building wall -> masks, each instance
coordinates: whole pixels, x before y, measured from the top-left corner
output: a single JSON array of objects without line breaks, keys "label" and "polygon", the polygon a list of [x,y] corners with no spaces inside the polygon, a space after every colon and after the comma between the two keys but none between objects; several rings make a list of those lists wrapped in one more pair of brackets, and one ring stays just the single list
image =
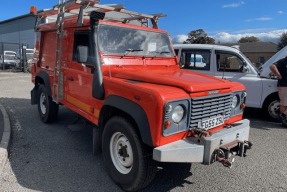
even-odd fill
[{"label": "building wall", "polygon": [[240,50],[256,67],[260,67],[263,64],[274,55],[277,51],[277,45],[271,42],[251,42],[247,43],[234,43],[236,44],[230,43],[225,44],[223,45],[230,46],[234,46],[234,45],[238,46]]},{"label": "building wall", "polygon": [[3,46],[4,50],[9,50],[16,51],[15,49],[19,49],[19,45],[24,44],[28,46],[28,48],[34,48],[35,40],[34,26],[35,22],[35,17],[34,17],[30,15],[26,15],[19,17],[0,22],[0,43],[2,43],[2,47],[1,45],[0,47],[0,51],[2,51]]},{"label": "building wall", "polygon": [[[260,66],[269,59],[276,53],[274,52],[269,52],[255,53],[257,52],[252,53],[248,52],[250,53],[244,53],[244,54],[254,65],[258,67]],[[263,59],[265,60],[260,62],[260,59],[259,59],[260,57],[265,58]]]}]

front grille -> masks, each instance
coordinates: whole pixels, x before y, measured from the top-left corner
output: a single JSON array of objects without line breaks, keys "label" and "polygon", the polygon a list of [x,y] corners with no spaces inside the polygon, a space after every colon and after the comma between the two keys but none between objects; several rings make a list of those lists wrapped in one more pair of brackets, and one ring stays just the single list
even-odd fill
[{"label": "front grille", "polygon": [[191,114],[189,127],[190,129],[197,128],[198,126],[198,122],[200,122],[203,120],[218,116],[218,115],[222,115],[224,118],[224,120],[226,120],[230,117],[231,109],[232,95],[230,94],[226,94],[222,95],[218,95],[205,97],[196,98],[192,98],[191,101]]}]

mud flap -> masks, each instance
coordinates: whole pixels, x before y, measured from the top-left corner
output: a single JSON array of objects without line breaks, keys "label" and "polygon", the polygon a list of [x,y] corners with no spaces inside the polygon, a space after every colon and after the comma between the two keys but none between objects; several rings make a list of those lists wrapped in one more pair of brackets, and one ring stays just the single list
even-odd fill
[{"label": "mud flap", "polygon": [[37,90],[35,86],[31,91],[31,104],[33,105],[37,104]]}]

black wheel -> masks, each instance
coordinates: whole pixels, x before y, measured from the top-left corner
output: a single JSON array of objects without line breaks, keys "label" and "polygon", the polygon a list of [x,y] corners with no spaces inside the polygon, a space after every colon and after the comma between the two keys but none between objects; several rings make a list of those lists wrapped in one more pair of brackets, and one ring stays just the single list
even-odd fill
[{"label": "black wheel", "polygon": [[94,127],[93,130],[93,154],[96,155],[100,153],[101,151],[101,140],[100,129],[98,127]]},{"label": "black wheel", "polygon": [[51,100],[53,99],[49,96],[48,97],[47,91],[44,85],[40,85],[38,89],[38,113],[39,111],[40,119],[45,123],[51,123],[56,120],[58,113],[58,108],[59,110],[58,104],[57,104]]},{"label": "black wheel", "polygon": [[263,109],[265,114],[267,118],[273,121],[278,121],[280,120],[279,113],[278,113],[280,105],[279,106],[280,101],[278,96],[274,96],[267,99],[265,103]]},{"label": "black wheel", "polygon": [[142,189],[150,183],[154,177],[156,172],[156,162],[152,158],[152,150],[143,144],[140,139],[131,123],[125,119],[121,117],[112,117],[107,123],[104,128],[103,136],[102,149],[104,158],[104,162],[107,170],[111,178],[125,190],[128,191],[137,191]]}]

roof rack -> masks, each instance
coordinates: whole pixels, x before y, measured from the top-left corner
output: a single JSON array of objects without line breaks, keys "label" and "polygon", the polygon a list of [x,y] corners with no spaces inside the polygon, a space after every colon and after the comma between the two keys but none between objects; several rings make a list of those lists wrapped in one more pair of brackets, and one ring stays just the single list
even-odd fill
[{"label": "roof rack", "polygon": [[59,14],[63,14],[65,18],[72,16],[78,15],[78,25],[83,23],[83,16],[89,16],[92,11],[95,11],[107,13],[117,13],[118,15],[109,14],[112,16],[104,18],[106,20],[110,20],[119,21],[125,23],[132,21],[138,21],[142,25],[148,26],[149,20],[151,23],[153,28],[158,28],[157,22],[160,17],[167,16],[161,13],[159,14],[145,14],[132,11],[126,10],[123,5],[115,4],[100,5],[98,0],[67,0],[63,2],[56,5],[52,9],[38,13],[38,20],[37,24],[43,24],[43,19],[45,19],[44,23],[49,22],[45,18],[51,18],[55,20],[58,16],[59,18]]}]

